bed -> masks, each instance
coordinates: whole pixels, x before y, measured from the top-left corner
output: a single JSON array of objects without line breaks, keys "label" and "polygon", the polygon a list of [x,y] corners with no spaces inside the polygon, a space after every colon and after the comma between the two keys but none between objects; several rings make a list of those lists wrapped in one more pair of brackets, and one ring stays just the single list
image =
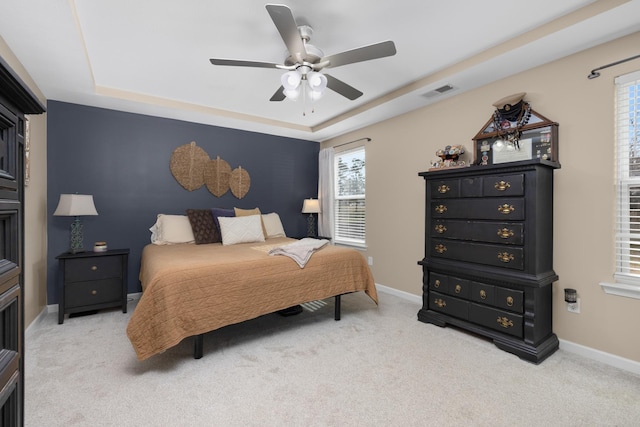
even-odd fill
[{"label": "bed", "polygon": [[262,242],[241,243],[228,246],[219,243],[202,245],[188,244],[157,245],[149,244],[143,248],[140,275],[143,292],[127,326],[127,334],[140,361],[167,350],[188,337],[195,337],[194,358],[202,357],[203,334],[232,324],[241,322],[307,302],[336,297],[336,320],[339,319],[339,297],[344,294],[363,291],[377,304],[378,300],[374,281],[367,263],[357,250],[328,245],[314,253],[303,268],[287,256],[269,256],[269,249],[297,241],[286,237],[275,237]]}]

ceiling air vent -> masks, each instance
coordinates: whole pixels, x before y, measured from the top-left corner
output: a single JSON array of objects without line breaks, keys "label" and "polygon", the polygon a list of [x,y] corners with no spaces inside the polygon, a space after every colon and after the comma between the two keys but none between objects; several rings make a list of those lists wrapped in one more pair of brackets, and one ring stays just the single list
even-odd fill
[{"label": "ceiling air vent", "polygon": [[437,96],[454,89],[454,87],[449,84],[447,84],[442,86],[431,91],[427,92],[422,95],[423,96],[427,98],[431,98]]}]

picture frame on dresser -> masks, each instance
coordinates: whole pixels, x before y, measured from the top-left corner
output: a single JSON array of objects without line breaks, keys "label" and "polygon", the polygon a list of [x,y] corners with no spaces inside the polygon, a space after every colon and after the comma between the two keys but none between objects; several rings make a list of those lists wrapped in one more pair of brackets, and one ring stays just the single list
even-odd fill
[{"label": "picture frame on dresser", "polygon": [[516,123],[506,121],[501,124],[496,122],[493,116],[473,138],[474,156],[473,164],[482,166],[495,165],[520,161],[527,161],[539,159],[555,162],[559,162],[558,153],[558,123],[554,122],[532,109],[528,121],[524,126],[518,127]]}]

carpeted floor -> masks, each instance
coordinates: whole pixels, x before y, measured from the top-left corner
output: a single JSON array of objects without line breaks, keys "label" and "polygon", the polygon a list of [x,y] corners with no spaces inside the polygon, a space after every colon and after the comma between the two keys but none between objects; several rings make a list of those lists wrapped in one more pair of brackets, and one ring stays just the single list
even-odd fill
[{"label": "carpeted floor", "polygon": [[444,328],[417,322],[418,305],[382,292],[378,308],[363,292],[342,297],[342,321],[333,321],[333,300],[307,307],[302,314],[286,318],[274,314],[209,333],[204,339],[204,358],[193,360],[190,338],[164,353],[139,363],[124,332],[135,302],[130,302],[128,315],[116,310],[66,320],[59,326],[54,312],[30,328],[26,339],[25,426],[442,426],[640,426],[640,377],[561,350],[539,365],[533,365],[498,349],[490,342],[453,328]]}]

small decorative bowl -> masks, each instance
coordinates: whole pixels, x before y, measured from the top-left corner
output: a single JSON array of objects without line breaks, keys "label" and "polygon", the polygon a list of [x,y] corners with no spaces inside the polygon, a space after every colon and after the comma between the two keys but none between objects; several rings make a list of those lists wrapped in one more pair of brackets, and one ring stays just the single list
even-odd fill
[{"label": "small decorative bowl", "polygon": [[107,243],[105,242],[95,242],[93,250],[95,252],[103,252],[107,251]]}]

